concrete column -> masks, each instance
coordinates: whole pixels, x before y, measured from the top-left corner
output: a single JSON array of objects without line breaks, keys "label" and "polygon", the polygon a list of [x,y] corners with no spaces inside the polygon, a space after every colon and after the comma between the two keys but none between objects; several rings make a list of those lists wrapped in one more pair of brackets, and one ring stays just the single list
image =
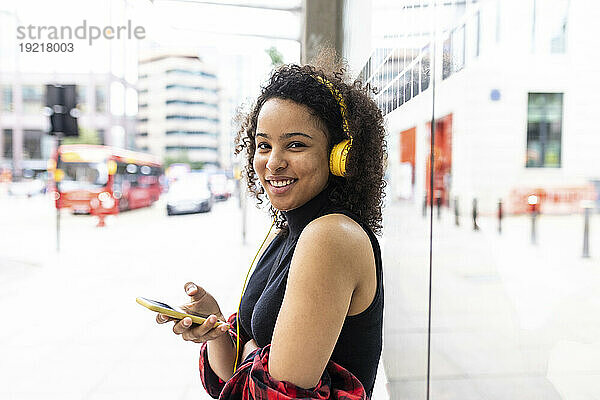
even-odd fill
[{"label": "concrete column", "polygon": [[22,175],[23,145],[23,132],[22,119],[24,114],[23,106],[22,85],[18,75],[16,81],[13,85],[13,100],[15,120],[14,121],[12,136],[12,155],[13,177],[17,177],[18,180]]},{"label": "concrete column", "polygon": [[334,48],[338,56],[342,56],[343,36],[343,6],[344,0],[304,0],[304,8],[301,59],[301,63],[308,63],[317,55],[319,46],[326,45]]}]

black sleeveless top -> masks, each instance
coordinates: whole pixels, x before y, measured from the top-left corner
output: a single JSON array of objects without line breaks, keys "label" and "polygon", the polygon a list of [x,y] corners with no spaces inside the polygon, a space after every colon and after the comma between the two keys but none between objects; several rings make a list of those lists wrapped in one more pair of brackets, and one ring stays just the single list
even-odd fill
[{"label": "black sleeveless top", "polygon": [[[373,389],[382,346],[383,308],[384,301],[382,264],[379,244],[373,232],[353,214],[332,204],[328,197],[328,188],[299,208],[284,213],[289,229],[287,236],[279,232],[261,256],[250,278],[242,299],[239,314],[241,327],[248,338],[252,337],[260,348],[270,344],[276,321],[284,296],[290,264],[300,234],[309,222],[323,215],[337,213],[346,215],[361,225],[368,235],[373,249],[377,274],[377,287],[375,296],[368,308],[359,314],[352,316],[346,316],[341,332],[330,359],[348,370],[360,380],[370,399]],[[276,268],[270,273],[274,264]],[[270,274],[272,278],[267,282]]]}]

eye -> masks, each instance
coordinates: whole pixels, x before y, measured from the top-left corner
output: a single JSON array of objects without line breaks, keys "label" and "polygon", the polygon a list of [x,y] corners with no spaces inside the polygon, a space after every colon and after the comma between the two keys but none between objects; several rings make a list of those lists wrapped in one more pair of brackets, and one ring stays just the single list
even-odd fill
[{"label": "eye", "polygon": [[304,143],[300,142],[291,142],[288,147],[291,148],[297,148],[306,147],[306,145]]},{"label": "eye", "polygon": [[261,150],[268,149],[270,146],[265,142],[261,142],[256,145],[257,150]]}]

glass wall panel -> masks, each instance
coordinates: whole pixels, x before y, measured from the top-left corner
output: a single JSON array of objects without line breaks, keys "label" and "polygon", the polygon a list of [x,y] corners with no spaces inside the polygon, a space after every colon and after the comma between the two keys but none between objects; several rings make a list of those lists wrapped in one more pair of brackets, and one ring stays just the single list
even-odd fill
[{"label": "glass wall panel", "polygon": [[600,395],[600,275],[600,164],[597,160],[600,141],[594,110],[600,100],[600,61],[593,50],[600,32],[600,9],[591,3],[562,0],[412,1],[381,0],[373,2],[372,24],[378,24],[369,60],[357,68],[365,79],[380,83],[381,63],[374,62],[386,48],[395,48],[399,64],[387,78],[394,83],[375,97],[385,114],[388,137],[387,195],[384,219],[383,248],[386,302],[382,363],[389,399],[592,399]]}]

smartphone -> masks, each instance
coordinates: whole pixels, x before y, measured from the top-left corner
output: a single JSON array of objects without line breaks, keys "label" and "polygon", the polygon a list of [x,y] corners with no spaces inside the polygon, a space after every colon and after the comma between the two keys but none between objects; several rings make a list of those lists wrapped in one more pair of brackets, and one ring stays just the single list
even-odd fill
[{"label": "smartphone", "polygon": [[[189,310],[185,310],[179,307],[173,307],[161,302],[141,297],[137,297],[135,302],[151,310],[168,316],[180,320],[186,317],[191,318],[193,323],[198,324],[204,323],[209,316],[197,313],[193,313]],[[215,324],[215,328],[227,322],[225,322],[218,320]]]}]

